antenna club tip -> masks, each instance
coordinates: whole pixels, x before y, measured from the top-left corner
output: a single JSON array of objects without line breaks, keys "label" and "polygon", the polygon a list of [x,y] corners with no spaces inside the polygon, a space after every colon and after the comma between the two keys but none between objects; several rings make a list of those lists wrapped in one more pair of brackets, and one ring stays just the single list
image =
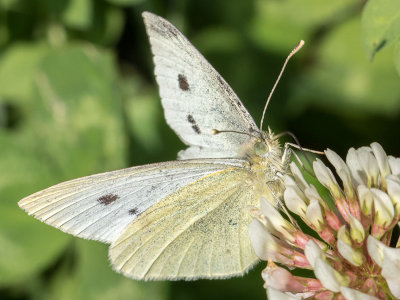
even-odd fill
[{"label": "antenna club tip", "polygon": [[300,40],[296,46],[292,51],[289,56],[290,57],[296,53],[302,48],[305,43],[304,40]]},{"label": "antenna club tip", "polygon": [[212,129],[211,132],[212,135],[216,135],[216,134],[220,133],[220,131],[216,129]]}]

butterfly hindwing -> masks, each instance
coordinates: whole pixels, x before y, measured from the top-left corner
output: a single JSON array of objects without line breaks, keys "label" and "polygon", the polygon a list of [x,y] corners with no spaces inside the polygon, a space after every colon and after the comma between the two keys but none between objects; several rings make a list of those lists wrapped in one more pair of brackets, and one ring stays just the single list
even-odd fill
[{"label": "butterfly hindwing", "polygon": [[170,23],[164,19],[146,11],[143,15],[154,58],[156,79],[158,84],[165,115],[167,122],[185,144],[191,146],[178,154],[180,159],[208,157],[215,158],[237,157],[240,147],[249,141],[250,136],[234,133],[213,134],[213,129],[222,130],[234,130],[244,133],[253,134],[259,131],[254,121],[232,89],[218,73],[182,34]]},{"label": "butterfly hindwing", "polygon": [[248,236],[248,226],[251,220],[248,205],[258,205],[258,198],[255,197],[251,182],[251,175],[247,169],[232,167],[202,178],[172,194],[162,200],[142,214],[137,220],[129,225],[115,242],[111,245],[109,255],[114,268],[125,275],[137,279],[174,279],[219,278],[242,274],[257,261]]},{"label": "butterfly hindwing", "polygon": [[143,212],[163,198],[176,191],[182,187],[203,177],[232,166],[241,166],[241,160],[194,160],[192,161],[181,161],[160,163],[124,169],[85,177],[61,183],[26,197],[19,202],[19,206],[38,219],[63,231],[76,236],[110,243],[116,239],[127,225],[133,221]]}]

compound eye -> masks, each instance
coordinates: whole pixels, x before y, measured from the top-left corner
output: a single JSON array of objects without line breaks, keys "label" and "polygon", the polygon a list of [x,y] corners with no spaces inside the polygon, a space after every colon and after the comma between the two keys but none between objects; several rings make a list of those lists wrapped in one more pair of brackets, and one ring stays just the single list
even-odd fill
[{"label": "compound eye", "polygon": [[257,156],[258,155],[263,155],[268,152],[268,150],[267,145],[263,142],[258,142],[254,144],[254,150]]}]

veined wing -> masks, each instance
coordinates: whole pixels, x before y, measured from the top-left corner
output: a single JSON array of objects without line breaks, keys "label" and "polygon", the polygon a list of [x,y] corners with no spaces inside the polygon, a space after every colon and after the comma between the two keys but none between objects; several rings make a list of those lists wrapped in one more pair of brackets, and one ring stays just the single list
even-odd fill
[{"label": "veined wing", "polygon": [[61,230],[79,237],[110,243],[116,239],[125,227],[150,207],[168,195],[175,192],[184,186],[210,174],[232,167],[244,167],[246,162],[234,159],[216,160],[197,160],[166,162],[135,167],[79,178],[58,184],[31,195],[19,201],[18,205],[29,214],[40,220]]},{"label": "veined wing", "polygon": [[251,173],[248,169],[234,167],[206,176],[170,195],[153,206],[127,227],[118,239],[111,245],[109,255],[112,265],[117,271],[135,279],[168,279],[172,280],[204,278],[224,278],[242,274],[257,262],[257,258],[251,246],[248,234],[248,226],[252,219],[249,213],[248,205],[258,205],[259,200],[253,188]]},{"label": "veined wing", "polygon": [[218,73],[182,34],[169,21],[146,11],[143,15],[154,58],[156,79],[159,86],[160,94],[167,122],[185,144],[191,146],[186,150],[179,152],[179,159],[199,158],[237,157],[240,147],[251,138],[247,135],[228,133],[213,135],[211,130],[232,130],[252,134],[259,131],[254,121],[237,96],[226,82]]}]

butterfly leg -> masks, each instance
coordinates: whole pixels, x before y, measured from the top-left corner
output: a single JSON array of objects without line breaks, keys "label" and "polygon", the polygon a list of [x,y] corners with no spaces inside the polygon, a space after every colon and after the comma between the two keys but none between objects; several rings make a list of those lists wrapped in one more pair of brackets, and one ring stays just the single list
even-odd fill
[{"label": "butterfly leg", "polygon": [[[275,182],[271,180],[271,181],[266,182],[267,186],[270,191],[272,195],[276,200],[276,203],[278,203],[278,209],[286,215],[291,223],[296,226],[297,226],[297,222],[293,218],[282,201],[274,192],[272,188],[269,185],[269,183]],[[279,180],[283,180],[282,174],[280,174],[281,176],[277,176],[282,178],[282,179]],[[278,175],[278,174],[279,173],[275,174]]]},{"label": "butterfly leg", "polygon": [[[295,159],[299,164],[303,171],[308,173],[309,174],[313,177],[315,177],[314,173],[306,168],[305,166],[297,154],[293,151],[291,151],[290,147],[292,147],[298,149],[302,151],[307,151],[313,153],[320,154],[324,154],[324,152],[316,151],[301,147],[296,144],[291,143],[287,142],[289,143],[285,143],[284,148],[283,156],[282,157],[282,163],[285,163],[289,164],[290,162],[290,157],[292,153]],[[304,155],[305,158],[310,166],[312,165],[310,161],[307,156]],[[285,156],[285,153],[289,153],[287,154]],[[284,161],[284,159],[286,160],[288,161]]]}]

